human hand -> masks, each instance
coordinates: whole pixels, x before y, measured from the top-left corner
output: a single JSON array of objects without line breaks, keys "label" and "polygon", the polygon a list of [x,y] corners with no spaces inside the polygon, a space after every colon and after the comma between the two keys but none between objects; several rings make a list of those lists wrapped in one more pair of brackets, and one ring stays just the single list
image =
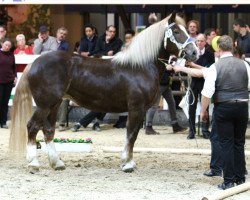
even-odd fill
[{"label": "human hand", "polygon": [[169,64],[165,64],[166,68],[168,71],[172,71],[173,70],[173,66]]},{"label": "human hand", "polygon": [[90,56],[89,55],[89,52],[81,52],[81,56],[86,57]]},{"label": "human hand", "polygon": [[113,56],[113,51],[108,51],[107,55],[109,56]]},{"label": "human hand", "polygon": [[13,85],[15,87],[17,83],[17,77],[15,77]]},{"label": "human hand", "polygon": [[201,117],[201,121],[203,122],[207,122],[208,118],[208,112],[206,111],[201,111],[200,115]]},{"label": "human hand", "polygon": [[38,37],[39,40],[42,44],[44,41],[44,39],[40,33],[39,32]]},{"label": "human hand", "polygon": [[183,67],[179,65],[175,65],[171,68],[175,71],[175,73],[181,72]]}]

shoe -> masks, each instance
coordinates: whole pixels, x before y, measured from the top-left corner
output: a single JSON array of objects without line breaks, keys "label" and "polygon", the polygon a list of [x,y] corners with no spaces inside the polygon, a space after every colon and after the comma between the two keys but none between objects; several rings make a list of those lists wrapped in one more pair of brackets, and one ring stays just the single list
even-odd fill
[{"label": "shoe", "polygon": [[174,133],[182,132],[187,130],[187,128],[182,127],[177,123],[176,123],[172,125],[173,130],[173,134]]},{"label": "shoe", "polygon": [[246,182],[245,181],[245,180],[236,180],[235,183],[236,185],[240,185]]},{"label": "shoe", "polygon": [[145,133],[147,135],[159,135],[160,133],[155,131],[152,127],[153,126],[146,126]]},{"label": "shoe", "polygon": [[114,128],[119,128],[117,129],[122,128],[126,128],[126,123],[121,123],[113,125]]},{"label": "shoe", "polygon": [[126,128],[127,118],[127,116],[119,116],[119,118],[117,122],[112,126],[115,128]]},{"label": "shoe", "polygon": [[92,130],[97,131],[101,131],[100,126],[98,122],[97,122],[93,125]]},{"label": "shoe", "polygon": [[66,130],[66,126],[63,124],[59,125],[59,129],[58,127],[59,131],[60,132],[65,131]]},{"label": "shoe", "polygon": [[205,139],[209,139],[209,135],[207,133],[203,133],[203,138]]},{"label": "shoe", "polygon": [[231,188],[235,186],[234,183],[235,182],[230,182],[226,183],[224,182],[220,184],[219,183],[218,188],[224,190]]},{"label": "shoe", "polygon": [[195,139],[195,135],[191,133],[189,133],[189,135],[187,137],[188,140],[193,139]]},{"label": "shoe", "polygon": [[78,124],[75,124],[71,130],[72,132],[76,132],[80,129],[81,125],[82,124],[76,123]]},{"label": "shoe", "polygon": [[6,124],[4,124],[0,126],[2,127],[0,128],[8,129],[8,126]]},{"label": "shoe", "polygon": [[222,172],[215,172],[214,170],[210,170],[203,173],[204,176],[212,177],[217,176],[222,176]]}]

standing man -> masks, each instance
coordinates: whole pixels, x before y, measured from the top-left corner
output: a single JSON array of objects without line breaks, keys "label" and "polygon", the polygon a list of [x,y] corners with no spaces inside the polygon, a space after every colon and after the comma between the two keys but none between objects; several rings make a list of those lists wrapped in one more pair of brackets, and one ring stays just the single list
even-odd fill
[{"label": "standing man", "polygon": [[233,29],[238,35],[238,37],[236,41],[237,44],[236,44],[238,48],[242,51],[243,55],[241,56],[244,58],[250,58],[250,33],[247,29],[245,22],[241,19],[236,19],[233,24]]},{"label": "standing man", "polygon": [[206,74],[204,74],[205,82],[202,92],[202,100],[201,115],[202,121],[207,121],[208,117],[207,108],[213,95],[214,107],[214,112],[213,116],[215,125],[221,145],[221,156],[223,163],[223,174],[224,182],[218,185],[219,188],[224,190],[233,187],[235,183],[238,185],[245,182],[245,158],[244,154],[245,136],[248,120],[248,88],[250,72],[248,64],[240,59],[233,57],[232,53],[233,47],[233,40],[229,36],[225,35],[219,38],[217,42],[219,50],[220,59],[208,69]]},{"label": "standing man", "polygon": [[204,32],[204,33],[206,37],[206,41],[207,45],[206,43],[206,48],[212,52],[213,53],[214,53],[214,49],[212,47],[212,42],[213,38],[217,36],[217,35],[214,28],[207,28]]},{"label": "standing man", "polygon": [[[196,116],[196,112],[198,100],[200,99],[201,92],[204,84],[204,78],[202,78],[192,77],[192,81],[190,87],[192,91],[192,92],[189,96],[189,102],[193,102],[193,104],[189,105],[189,134],[186,139],[193,139],[195,138],[196,130],[195,122]],[[208,67],[214,63],[215,61],[214,54],[209,51],[209,50],[205,48],[206,44],[206,38],[204,34],[198,34],[196,41],[196,44],[198,48],[199,59],[194,63],[204,67]],[[210,134],[209,129],[209,120],[206,122],[202,122],[202,130],[203,138],[208,139]]]},{"label": "standing man", "polygon": [[194,41],[196,40],[199,29],[199,22],[196,20],[190,20],[187,24],[187,29],[190,36]]},{"label": "standing man", "polygon": [[[68,51],[69,49],[69,44],[66,40],[67,34],[68,34],[68,30],[64,27],[59,27],[61,28],[58,28],[56,36],[56,41],[58,45],[58,46],[57,50],[64,51]],[[58,111],[59,125],[59,131],[64,131],[66,127],[66,123],[67,113],[68,109],[69,101],[68,99],[64,99],[61,104]]]},{"label": "standing man", "polygon": [[34,42],[33,53],[36,54],[41,54],[46,53],[50,51],[56,51],[58,48],[58,44],[55,37],[49,36],[49,32],[47,27],[43,25],[39,28],[38,40],[37,38]]}]

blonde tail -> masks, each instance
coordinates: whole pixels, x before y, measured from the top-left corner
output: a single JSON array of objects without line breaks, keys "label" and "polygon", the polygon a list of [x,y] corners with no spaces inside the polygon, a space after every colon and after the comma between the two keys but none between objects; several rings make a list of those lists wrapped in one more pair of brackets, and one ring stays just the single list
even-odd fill
[{"label": "blonde tail", "polygon": [[27,139],[27,123],[30,118],[32,114],[32,97],[27,77],[28,71],[30,70],[31,64],[27,65],[24,71],[16,88],[16,92],[14,96],[12,109],[11,112],[11,128],[9,144],[10,151],[13,153],[16,153],[20,155],[24,153],[26,151]]}]

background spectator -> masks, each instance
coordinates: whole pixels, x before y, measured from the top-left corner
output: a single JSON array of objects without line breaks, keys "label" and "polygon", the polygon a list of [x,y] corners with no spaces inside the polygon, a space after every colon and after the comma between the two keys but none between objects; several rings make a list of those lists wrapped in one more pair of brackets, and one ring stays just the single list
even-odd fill
[{"label": "background spectator", "polygon": [[235,19],[234,23],[233,24],[233,29],[238,35],[236,42],[237,47],[243,52],[243,58],[245,57],[249,58],[250,56],[250,32],[247,31],[245,21],[241,19]]},{"label": "background spectator", "polygon": [[81,39],[80,44],[80,55],[84,57],[92,56],[94,52],[98,38],[97,36],[96,29],[92,24],[89,24],[84,26],[84,35]]},{"label": "background spectator", "polygon": [[[25,36],[22,34],[20,34],[16,36],[17,46],[18,47],[14,50],[14,54],[26,54],[30,55],[33,54],[33,48],[31,46],[27,45],[26,44]],[[23,72],[24,68],[25,70],[26,64],[18,64],[17,66],[16,64],[17,70],[17,72]]]},{"label": "background spectator", "polygon": [[17,82],[17,78],[14,54],[10,51],[12,46],[11,40],[7,38],[3,38],[1,42],[0,57],[0,124],[1,128],[8,128],[7,123],[6,125],[7,120],[8,108],[8,104],[13,86],[15,86],[16,82]]},{"label": "background spectator", "polygon": [[190,20],[187,24],[187,29],[190,36],[190,37],[194,39],[195,42],[199,29],[199,22],[196,20]]},{"label": "background spectator", "polygon": [[49,32],[47,27],[43,25],[39,28],[38,40],[37,38],[34,42],[33,53],[36,54],[41,54],[46,53],[50,51],[54,51],[58,49],[58,45],[55,37],[49,36]]},{"label": "background spectator", "polygon": [[[58,111],[59,131],[64,131],[66,128],[67,115],[69,103],[69,101],[70,100],[66,99],[64,100],[63,100],[60,106]],[[69,44],[66,40],[67,34],[68,34],[68,30],[64,27],[59,27],[61,28],[58,28],[56,36],[56,40],[58,45],[58,49],[56,50],[64,51],[68,51],[69,49]]]},{"label": "background spectator", "polygon": [[56,40],[58,44],[58,46],[57,50],[68,51],[70,46],[69,47],[69,43],[66,40],[66,38],[68,34],[68,30],[64,27],[59,27],[61,28],[58,28],[56,35]]},{"label": "background spectator", "polygon": [[122,40],[120,39],[116,36],[116,30],[115,26],[111,25],[106,28],[106,32],[101,36],[98,38],[96,46],[95,51],[94,53],[97,55],[101,55],[112,56],[116,54],[116,53],[120,51],[123,44]]}]

